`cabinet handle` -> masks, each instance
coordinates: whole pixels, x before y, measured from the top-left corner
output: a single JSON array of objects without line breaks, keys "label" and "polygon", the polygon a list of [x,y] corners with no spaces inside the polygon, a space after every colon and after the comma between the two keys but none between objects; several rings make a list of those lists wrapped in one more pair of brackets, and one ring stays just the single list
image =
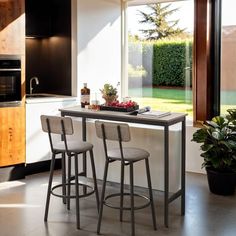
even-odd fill
[{"label": "cabinet handle", "polygon": [[9,128],[9,141],[11,142],[13,138],[13,129],[11,128]]}]

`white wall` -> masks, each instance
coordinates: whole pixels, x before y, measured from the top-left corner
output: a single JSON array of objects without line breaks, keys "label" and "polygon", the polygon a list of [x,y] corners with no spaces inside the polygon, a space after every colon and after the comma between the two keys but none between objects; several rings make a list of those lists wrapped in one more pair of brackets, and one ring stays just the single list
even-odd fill
[{"label": "white wall", "polygon": [[205,169],[201,169],[202,161],[203,163],[203,159],[204,158],[200,157],[200,145],[194,142],[191,142],[192,137],[193,133],[198,129],[194,127],[193,126],[190,122],[190,124],[187,124],[186,131],[186,171],[198,173],[205,173]]},{"label": "white wall", "polygon": [[110,83],[114,85],[117,85],[121,78],[121,9],[119,0],[116,2],[104,0],[77,0],[77,63],[78,69],[77,67],[78,93],[82,86],[83,82],[87,82],[89,87],[91,88],[91,93],[98,92],[100,88],[102,88],[104,83]]}]

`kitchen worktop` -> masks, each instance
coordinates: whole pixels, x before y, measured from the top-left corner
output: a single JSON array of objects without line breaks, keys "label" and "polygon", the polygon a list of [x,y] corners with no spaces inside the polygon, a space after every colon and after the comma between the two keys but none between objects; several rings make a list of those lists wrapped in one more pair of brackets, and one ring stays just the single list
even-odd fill
[{"label": "kitchen worktop", "polygon": [[27,104],[40,103],[56,102],[65,101],[76,101],[77,99],[77,97],[61,95],[53,94],[42,93],[38,93],[36,94],[26,95],[26,102]]}]

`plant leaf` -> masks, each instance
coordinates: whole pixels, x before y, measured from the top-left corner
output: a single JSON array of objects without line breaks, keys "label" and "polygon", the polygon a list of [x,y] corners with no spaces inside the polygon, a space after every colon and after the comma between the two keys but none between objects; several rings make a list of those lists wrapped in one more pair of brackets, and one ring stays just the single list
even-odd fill
[{"label": "plant leaf", "polygon": [[224,126],[225,122],[225,118],[221,116],[215,116],[217,117],[213,117],[212,120],[213,122],[217,124],[217,125],[221,127]]},{"label": "plant leaf", "polygon": [[200,129],[196,131],[193,135],[193,137],[191,141],[194,141],[198,143],[203,143],[206,139],[208,135],[207,130],[205,129]]},{"label": "plant leaf", "polygon": [[202,145],[201,146],[202,151],[206,152],[215,147],[214,146],[213,144],[204,144]]},{"label": "plant leaf", "polygon": [[225,137],[224,136],[221,132],[217,131],[213,131],[215,132],[212,132],[212,137],[216,139],[217,140],[221,140]]},{"label": "plant leaf", "polygon": [[219,126],[216,122],[210,121],[206,121],[207,124],[215,128],[218,128]]}]

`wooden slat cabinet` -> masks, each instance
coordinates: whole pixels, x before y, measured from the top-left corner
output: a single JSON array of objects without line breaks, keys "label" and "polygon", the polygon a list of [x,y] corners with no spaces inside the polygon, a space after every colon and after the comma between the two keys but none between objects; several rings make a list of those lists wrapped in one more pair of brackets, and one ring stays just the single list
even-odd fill
[{"label": "wooden slat cabinet", "polygon": [[25,4],[24,0],[3,0],[5,1],[0,1],[0,54],[21,55],[25,53]]},{"label": "wooden slat cabinet", "polygon": [[0,167],[13,165],[23,163],[25,163],[25,107],[24,106],[20,107],[16,107],[0,108]]},{"label": "wooden slat cabinet", "polygon": [[0,107],[0,167],[3,167],[18,164],[25,163],[25,104],[25,0],[6,0],[2,1],[0,0],[0,55],[20,55],[22,64],[22,75],[21,82],[22,100],[21,98],[22,105],[18,107]]}]

